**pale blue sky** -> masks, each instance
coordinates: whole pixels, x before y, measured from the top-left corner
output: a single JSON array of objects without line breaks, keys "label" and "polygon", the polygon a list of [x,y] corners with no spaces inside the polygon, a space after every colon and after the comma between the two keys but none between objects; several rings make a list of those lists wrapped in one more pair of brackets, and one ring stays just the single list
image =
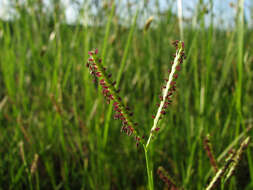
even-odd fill
[{"label": "pale blue sky", "polygon": [[[230,7],[230,3],[232,3],[236,4],[237,0],[214,0],[214,12],[218,19],[219,18],[223,18],[227,23],[225,24],[229,25],[233,20],[235,15],[235,9]],[[183,15],[184,17],[188,17],[192,15],[192,12],[188,10],[190,9],[195,10],[196,5],[199,0],[182,0],[183,11]],[[71,0],[61,0],[64,4],[66,8],[66,15],[69,22],[73,22],[76,18],[75,9],[71,5]],[[8,6],[8,2],[10,2],[10,0],[0,0],[0,17],[3,18],[8,18],[8,14],[10,10]],[[252,25],[252,21],[248,18],[250,18],[250,11],[249,6],[251,5],[252,7],[253,3],[253,0],[245,0],[245,13],[247,20],[251,22],[250,24]],[[160,0],[160,5],[162,9],[166,9],[166,4],[167,6],[166,0]],[[174,0],[175,4],[174,2],[173,10],[176,11],[176,0]],[[154,3],[156,1],[154,0],[149,0],[150,4]],[[48,4],[49,0],[42,0],[47,4]],[[137,1],[135,0],[129,0],[127,1],[133,2]],[[77,0],[81,2],[87,1],[85,0]],[[127,0],[121,0],[124,4]],[[210,0],[204,0],[204,2],[208,2]],[[26,1],[24,0],[19,0],[22,1]],[[100,1],[101,3],[101,0],[97,0]],[[170,1],[173,2],[173,0]]]}]

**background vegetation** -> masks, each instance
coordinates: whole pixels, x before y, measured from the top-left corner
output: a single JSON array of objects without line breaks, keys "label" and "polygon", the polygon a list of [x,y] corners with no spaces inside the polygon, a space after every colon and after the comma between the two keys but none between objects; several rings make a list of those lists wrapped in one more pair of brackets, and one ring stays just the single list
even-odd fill
[{"label": "background vegetation", "polygon": [[[93,82],[85,65],[88,56],[87,51],[98,48],[105,64],[112,73],[115,80],[118,76],[122,96],[134,111],[134,119],[139,123],[138,130],[146,139],[152,124],[152,116],[156,111],[156,105],[159,101],[160,88],[170,66],[174,49],[170,42],[180,38],[180,29],[175,9],[176,1],[166,1],[166,9],[162,8],[158,1],[146,2],[143,7],[139,1],[130,3],[123,7],[122,1],[95,1],[73,2],[76,8],[78,20],[74,23],[67,23],[64,8],[59,1],[52,1],[49,7],[43,6],[42,1],[25,1],[21,3],[15,1],[11,4],[13,13],[8,20],[0,20],[0,189],[146,189],[147,181],[144,156],[142,148],[136,148],[134,139],[120,133],[120,123],[108,115],[110,109],[97,87]],[[252,126],[253,118],[253,48],[253,33],[247,22],[243,25],[240,11],[235,3],[230,5],[237,13],[231,22],[231,27],[222,27],[224,22],[214,12],[212,0],[205,2],[199,0],[194,9],[192,16],[184,20],[183,36],[186,46],[187,59],[184,64],[178,80],[178,89],[168,113],[161,124],[162,130],[151,148],[153,157],[154,171],[161,165],[186,189],[202,189],[213,175],[208,158],[203,147],[203,138],[209,133],[219,165],[224,161],[227,151],[231,148],[237,148],[246,130]],[[245,154],[235,175],[224,189],[253,189],[253,173],[252,142]],[[154,178],[156,189],[167,188],[155,173]],[[155,17],[148,30],[144,30],[145,20],[151,15]],[[252,130],[248,132],[252,136]],[[120,70],[122,75],[118,75]]]}]

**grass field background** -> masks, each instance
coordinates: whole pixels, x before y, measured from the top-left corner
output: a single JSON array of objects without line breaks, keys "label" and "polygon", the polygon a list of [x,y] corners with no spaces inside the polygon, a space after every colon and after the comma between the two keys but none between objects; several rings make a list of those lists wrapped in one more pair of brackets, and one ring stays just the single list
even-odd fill
[{"label": "grass field background", "polygon": [[[185,42],[187,58],[182,67],[177,84],[178,89],[173,99],[173,102],[161,124],[161,131],[151,147],[155,186],[155,189],[163,189],[167,187],[155,172],[160,165],[185,189],[203,189],[214,174],[203,146],[203,139],[209,133],[214,149],[214,153],[221,166],[229,149],[238,148],[239,144],[246,135],[246,131],[251,128],[253,122],[253,27],[244,19],[242,9],[236,8],[243,0],[238,1],[238,4],[231,4],[231,8],[237,13],[230,19],[231,27],[222,27],[226,20],[219,20],[219,15],[213,13],[212,0],[205,2],[199,0],[191,17],[183,20],[184,27],[180,28],[177,12],[173,11],[176,5],[175,1],[168,1],[166,10],[160,8],[158,0],[155,7],[151,9],[147,1],[144,7],[137,3],[122,7],[120,0],[114,3],[101,3],[96,7],[93,1],[85,1],[86,5],[79,5],[80,19],[84,13],[88,15],[89,24],[67,24],[62,5],[56,1],[50,5],[50,9],[42,8],[41,1],[28,1],[24,4],[13,4],[15,13],[11,20],[0,20],[0,189],[147,189],[147,176],[146,176],[145,159],[142,148],[136,148],[134,139],[120,132],[120,122],[114,120],[110,105],[108,106],[97,85],[94,84],[85,65],[88,58],[88,51],[98,48],[100,56],[103,58],[104,64],[112,74],[112,78],[118,81],[123,101],[130,105],[134,112],[134,120],[139,123],[138,130],[147,140],[153,121],[151,116],[156,113],[156,104],[159,102],[160,89],[169,69],[175,50],[171,43],[174,40],[180,39]],[[220,189],[253,189],[253,151],[251,142],[243,157],[235,174],[225,186]],[[145,21],[150,15],[155,17],[149,28],[145,29]],[[127,16],[120,14],[122,9],[127,13]],[[252,136],[253,132],[248,130],[248,136]],[[246,7],[251,11],[252,7]]]}]

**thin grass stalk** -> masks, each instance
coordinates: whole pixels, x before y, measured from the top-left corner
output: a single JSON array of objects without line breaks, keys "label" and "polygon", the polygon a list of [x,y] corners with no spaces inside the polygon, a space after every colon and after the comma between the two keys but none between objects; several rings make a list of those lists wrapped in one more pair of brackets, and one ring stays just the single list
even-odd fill
[{"label": "thin grass stalk", "polygon": [[103,43],[102,56],[102,60],[105,60],[105,57],[107,48],[108,40],[110,32],[112,19],[115,11],[116,5],[115,1],[113,1],[113,2],[109,18],[107,22],[105,35]]},{"label": "thin grass stalk", "polygon": [[146,162],[146,166],[148,178],[148,189],[150,190],[154,190],[153,174],[153,169],[150,165],[149,153],[144,144],[144,149]]},{"label": "thin grass stalk", "polygon": [[[105,58],[107,46],[108,39],[110,31],[112,18],[115,11],[115,9],[116,5],[114,1],[113,2],[111,13],[108,21],[106,27],[106,33],[104,38],[104,42],[102,52],[102,60],[105,60]],[[105,124],[104,135],[102,143],[102,146],[105,147],[107,140],[109,124],[109,121],[111,117],[112,111],[112,105],[110,105],[108,110]],[[110,112],[110,116],[109,114]]]},{"label": "thin grass stalk", "polygon": [[236,109],[238,114],[237,116],[236,135],[239,135],[240,126],[242,119],[241,105],[242,87],[242,81],[243,63],[243,45],[244,27],[244,0],[238,0],[237,25],[237,43],[238,48],[237,57],[237,64],[238,76],[238,80],[236,86]]},{"label": "thin grass stalk", "polygon": [[24,167],[27,174],[28,182],[29,182],[29,186],[30,190],[34,189],[33,188],[32,181],[32,177],[28,167],[26,155],[24,149],[24,144],[22,140],[21,143],[20,141],[18,145],[19,147],[20,155],[23,162]]},{"label": "thin grass stalk", "polygon": [[[112,20],[115,13],[116,5],[115,1],[113,1],[112,4],[111,11],[110,9],[110,14],[108,20],[106,24],[105,34],[103,42],[102,55],[102,59],[105,63],[106,61],[106,56],[108,44],[108,40],[110,33],[112,24]],[[100,133],[101,139],[101,148],[102,148],[106,147],[104,145],[103,133],[102,132],[104,131],[100,131],[101,135]],[[102,166],[102,163],[100,159],[98,159],[99,164]],[[105,175],[101,175],[103,180],[105,177]],[[103,160],[104,158],[104,157],[101,153]],[[99,88],[101,88],[100,85]]]},{"label": "thin grass stalk", "polygon": [[[117,89],[119,84],[122,76],[123,70],[124,70],[130,46],[133,36],[134,31],[136,27],[136,24],[139,13],[139,9],[137,9],[133,22],[133,23],[130,30],[127,41],[126,45],[124,49],[124,52],[122,60],[120,65],[120,69],[117,75],[116,83],[116,87]],[[112,114],[113,107],[112,104],[110,104],[106,117],[104,133],[103,140],[103,146],[105,147],[107,143],[109,128],[110,121]]]},{"label": "thin grass stalk", "polygon": [[213,13],[213,0],[209,0],[210,6],[210,13],[211,11],[210,20],[211,20],[210,25],[208,30],[207,39],[206,57],[205,59],[204,57],[204,61],[206,58],[206,65],[207,65],[206,69],[205,86],[205,96],[204,94],[205,100],[205,107],[204,111],[207,112],[209,108],[210,110],[211,104],[207,104],[210,103],[210,98],[211,74],[213,73],[212,69],[213,71],[212,56],[211,58],[213,51],[213,28],[214,30],[213,22],[214,18]]},{"label": "thin grass stalk", "polygon": [[217,162],[214,155],[213,150],[212,144],[211,144],[210,140],[210,136],[209,134],[204,138],[203,145],[204,143],[204,148],[206,151],[206,153],[209,159],[210,163],[213,168],[214,172],[217,173],[218,171],[218,167]]}]

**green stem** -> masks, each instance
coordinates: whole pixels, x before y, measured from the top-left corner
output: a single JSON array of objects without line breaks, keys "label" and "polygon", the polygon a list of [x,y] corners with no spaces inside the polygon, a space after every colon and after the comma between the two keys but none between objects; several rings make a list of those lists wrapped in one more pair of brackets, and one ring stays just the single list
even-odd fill
[{"label": "green stem", "polygon": [[[124,70],[127,59],[128,54],[132,40],[135,28],[136,28],[137,19],[139,14],[139,9],[137,9],[133,22],[133,23],[130,30],[127,40],[126,45],[124,49],[124,52],[122,60],[121,59],[120,69],[117,75],[116,84],[116,88],[118,88],[120,82],[121,76],[122,78],[123,70]],[[113,108],[112,104],[110,104],[109,109],[107,113],[105,125],[104,131],[103,142],[103,147],[105,147],[107,143],[107,141],[109,130],[110,120],[112,113]],[[103,59],[103,56],[102,57]]]},{"label": "green stem", "polygon": [[104,40],[102,52],[102,60],[106,61],[105,60],[105,57],[107,48],[108,40],[110,32],[112,19],[113,19],[113,16],[115,12],[115,9],[116,5],[114,1],[113,2],[112,7],[108,21],[106,26],[106,30]]},{"label": "green stem", "polygon": [[239,0],[238,3],[238,8],[237,25],[238,29],[237,34],[238,51],[237,60],[238,79],[236,89],[236,109],[238,114],[237,115],[236,132],[236,136],[238,136],[239,135],[242,118],[241,99],[242,101],[242,91],[243,73],[243,48],[244,30],[244,0]]},{"label": "green stem", "polygon": [[154,190],[153,175],[152,167],[150,165],[149,155],[148,148],[147,150],[144,144],[143,148],[144,147],[146,161],[146,165],[148,178],[148,189],[150,190]]}]

